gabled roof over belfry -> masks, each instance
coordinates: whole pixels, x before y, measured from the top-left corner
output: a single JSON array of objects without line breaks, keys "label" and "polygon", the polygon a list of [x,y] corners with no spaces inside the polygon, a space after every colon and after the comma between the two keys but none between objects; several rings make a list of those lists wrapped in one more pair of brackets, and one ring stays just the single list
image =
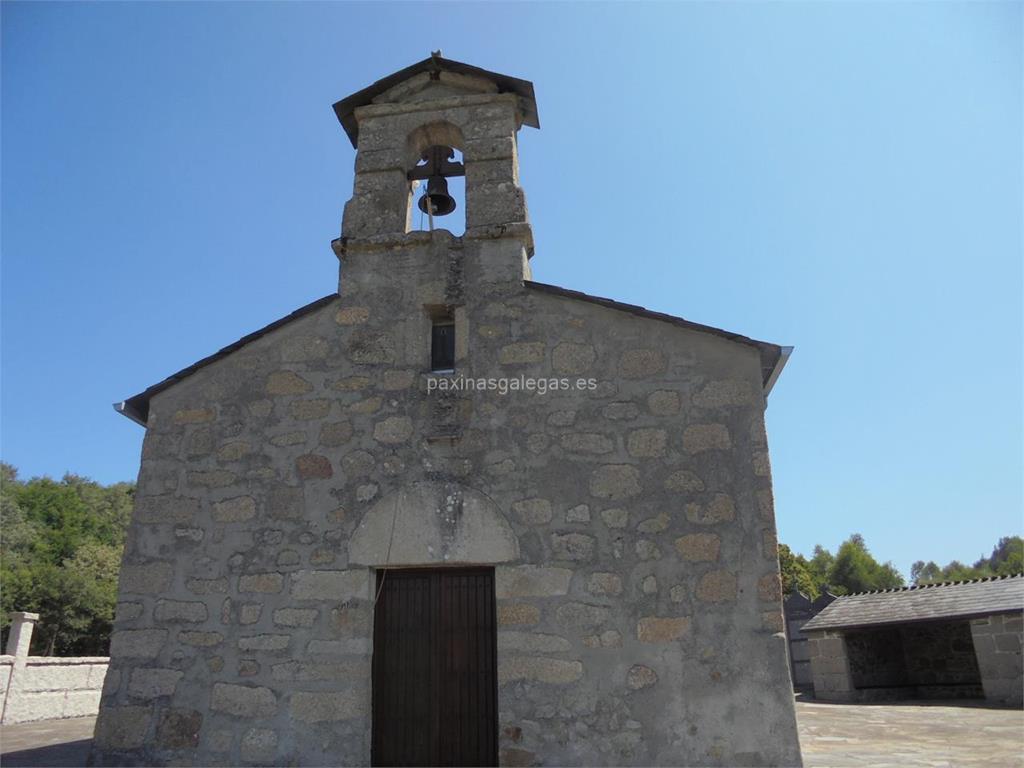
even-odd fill
[{"label": "gabled roof over belfry", "polygon": [[354,147],[358,144],[359,127],[354,112],[359,107],[381,102],[381,98],[403,83],[425,73],[430,80],[441,81],[443,73],[488,81],[494,85],[496,93],[513,93],[519,97],[524,125],[539,129],[539,117],[532,82],[493,72],[461,62],[443,58],[439,51],[421,61],[376,81],[371,85],[337,102],[333,106],[336,115]]}]

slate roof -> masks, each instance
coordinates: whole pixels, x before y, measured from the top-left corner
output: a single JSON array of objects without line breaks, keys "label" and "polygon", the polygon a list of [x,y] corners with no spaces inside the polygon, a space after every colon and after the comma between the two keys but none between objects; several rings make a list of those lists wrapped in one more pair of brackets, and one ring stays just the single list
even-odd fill
[{"label": "slate roof", "polygon": [[[640,306],[627,304],[551,285],[524,280],[525,288],[537,291],[589,302],[642,317],[670,323],[682,327],[712,334],[733,341],[750,345],[758,349],[761,356],[764,389],[767,396],[793,348],[759,341],[720,329],[691,322],[679,317],[652,311]],[[224,347],[218,351],[175,373],[140,393],[114,404],[114,409],[142,426],[146,426],[151,398],[201,369],[215,362],[267,334],[338,299],[338,293],[332,293],[305,306]]]},{"label": "slate roof", "polygon": [[423,60],[374,82],[369,86],[337,102],[333,106],[336,115],[351,142],[353,147],[357,147],[359,128],[353,112],[359,107],[371,104],[376,97],[397,85],[423,72],[434,74],[444,71],[478,77],[489,80],[497,86],[499,93],[516,93],[520,98],[520,103],[524,111],[523,123],[531,127],[540,128],[533,83],[439,56],[433,55]]},{"label": "slate roof", "polygon": [[839,597],[804,626],[803,630],[843,629],[944,619],[977,617],[997,613],[1024,611],[1024,574],[862,593]]}]

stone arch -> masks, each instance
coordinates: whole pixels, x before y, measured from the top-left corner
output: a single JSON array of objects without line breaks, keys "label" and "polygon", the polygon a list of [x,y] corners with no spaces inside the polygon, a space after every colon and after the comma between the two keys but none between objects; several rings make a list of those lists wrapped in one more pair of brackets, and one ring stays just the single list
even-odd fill
[{"label": "stone arch", "polygon": [[503,513],[489,497],[474,489],[457,483],[423,482],[412,484],[386,495],[366,513],[349,542],[349,564],[377,567],[458,564],[489,564],[516,561],[519,557],[518,541]]},{"label": "stone arch", "polygon": [[409,169],[416,164],[425,150],[432,146],[448,146],[463,152],[465,143],[462,131],[457,125],[447,121],[432,121],[419,126],[409,133],[406,140],[406,164]]}]

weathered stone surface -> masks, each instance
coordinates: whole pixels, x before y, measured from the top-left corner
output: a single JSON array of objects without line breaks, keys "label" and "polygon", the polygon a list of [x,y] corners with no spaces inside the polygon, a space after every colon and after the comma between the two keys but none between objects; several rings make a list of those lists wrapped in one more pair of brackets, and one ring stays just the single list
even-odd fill
[{"label": "weathered stone surface", "polygon": [[330,460],[325,456],[314,454],[305,454],[297,457],[295,464],[297,473],[300,478],[305,480],[316,479],[327,479],[333,476],[333,470]]},{"label": "weathered stone surface", "polygon": [[540,612],[539,608],[533,605],[522,603],[514,603],[510,604],[499,604],[497,610],[497,626],[536,625],[540,620]]},{"label": "weathered stone surface", "polygon": [[642,521],[637,526],[637,531],[641,533],[654,534],[666,531],[670,523],[670,516],[663,512],[656,516]]},{"label": "weathered stone surface", "polygon": [[322,425],[319,436],[319,445],[329,447],[335,447],[343,445],[350,441],[353,435],[353,429],[351,423],[347,421],[327,423]]},{"label": "weathered stone surface", "polygon": [[605,572],[597,572],[590,575],[587,582],[587,589],[591,594],[600,595],[618,595],[622,593],[622,583],[621,578],[618,574]]},{"label": "weathered stone surface", "polygon": [[665,479],[664,486],[667,490],[679,493],[690,493],[703,491],[705,486],[702,480],[692,472],[688,470],[678,470],[673,472]]},{"label": "weathered stone surface", "polygon": [[261,603],[249,603],[239,606],[239,623],[245,625],[253,624],[258,622],[261,616],[263,607]]},{"label": "weathered stone surface", "polygon": [[752,462],[754,474],[763,477],[769,476],[771,472],[769,457],[768,452],[760,451],[754,453]]},{"label": "weathered stone surface", "polygon": [[684,429],[682,441],[684,450],[689,453],[697,453],[710,450],[727,450],[731,448],[731,441],[727,427],[722,424],[693,424]]},{"label": "weathered stone surface", "polygon": [[572,452],[590,454],[605,454],[614,451],[614,443],[607,436],[596,433],[574,433],[561,436],[560,443],[563,449]]},{"label": "weathered stone surface", "polygon": [[335,316],[335,321],[340,325],[346,326],[363,324],[370,318],[370,309],[367,307],[355,306],[353,307],[346,307],[338,310]]},{"label": "weathered stone surface", "polygon": [[704,408],[719,408],[729,406],[740,406],[751,405],[755,403],[755,399],[760,397],[749,382],[741,380],[715,380],[707,383],[698,393],[693,396],[693,405]]},{"label": "weathered stone surface", "polygon": [[275,731],[263,728],[250,728],[243,734],[240,745],[240,755],[243,761],[250,763],[270,763],[275,762],[277,750],[278,736]]},{"label": "weathered stone surface", "polygon": [[552,368],[556,373],[565,374],[582,374],[589,370],[596,359],[596,351],[593,345],[564,342],[555,346],[552,352]]},{"label": "weathered stone surface", "polygon": [[112,657],[132,659],[151,659],[157,656],[166,640],[169,632],[165,629],[140,629],[138,630],[120,630],[112,633],[110,651]]},{"label": "weathered stone surface", "polygon": [[628,510],[621,508],[611,508],[602,510],[601,517],[606,526],[615,529],[621,529],[628,526],[629,518]]},{"label": "weathered stone surface", "polygon": [[686,517],[690,522],[705,525],[729,522],[735,519],[735,507],[730,496],[723,494],[716,494],[708,504],[692,503],[686,504],[685,509]]},{"label": "weathered stone surface", "polygon": [[647,643],[667,643],[678,639],[689,633],[690,623],[689,617],[659,617],[651,616],[640,619],[637,625],[637,637],[640,642]]},{"label": "weathered stone surface", "polygon": [[611,612],[605,607],[576,602],[570,602],[561,604],[555,613],[559,623],[571,628],[591,628],[602,624],[608,620]]},{"label": "weathered stone surface", "polygon": [[676,539],[675,544],[676,548],[684,560],[692,562],[712,562],[718,559],[721,541],[717,535],[709,533],[700,533],[696,534],[689,534]]},{"label": "weathered stone surface", "polygon": [[240,522],[250,520],[256,516],[256,502],[252,496],[240,496],[214,503],[212,513],[213,519],[217,522],[225,523],[230,522]]},{"label": "weathered stone surface", "polygon": [[521,342],[507,345],[500,350],[499,355],[499,360],[501,364],[524,364],[539,363],[543,361],[545,353],[545,345],[541,342]]},{"label": "weathered stone surface", "polygon": [[176,412],[173,417],[173,423],[177,425],[195,424],[209,422],[215,420],[216,414],[212,408],[194,408],[192,409],[183,409]]},{"label": "weathered stone surface", "polygon": [[639,409],[635,403],[629,402],[616,402],[609,404],[602,409],[602,414],[605,419],[616,421],[622,421],[636,419],[639,415]]},{"label": "weathered stone surface", "polygon": [[648,409],[653,415],[660,416],[671,416],[677,414],[681,409],[681,399],[678,392],[670,390],[657,390],[649,395],[647,399],[647,405]]},{"label": "weathered stone surface", "polygon": [[163,594],[169,586],[173,577],[173,570],[171,564],[164,562],[152,562],[143,564],[122,564],[120,575],[120,588],[122,593],[145,594]]},{"label": "weathered stone surface", "polygon": [[502,749],[500,753],[499,764],[511,768],[527,768],[538,764],[536,754],[530,751],[517,748],[507,747]]},{"label": "weathered stone surface", "polygon": [[655,671],[649,667],[642,665],[633,665],[629,670],[627,674],[627,686],[633,690],[640,690],[651,686],[658,682],[658,677]]},{"label": "weathered stone surface", "polygon": [[572,574],[571,570],[563,568],[554,568],[526,565],[515,567],[497,567],[495,570],[496,598],[543,597],[554,596],[567,594]]},{"label": "weathered stone surface", "polygon": [[394,416],[386,419],[376,424],[373,433],[374,439],[385,444],[397,444],[407,442],[413,433],[413,427],[411,419],[405,416]]},{"label": "weathered stone surface", "polygon": [[331,384],[331,388],[338,391],[360,391],[370,386],[372,382],[370,378],[363,376],[349,376],[335,381]]},{"label": "weathered stone surface", "polygon": [[368,597],[368,575],[366,570],[308,570],[295,572],[292,576],[291,596],[297,600],[329,600],[335,602]]},{"label": "weathered stone surface", "polygon": [[352,334],[348,352],[349,356],[353,362],[371,364],[393,363],[395,359],[394,342],[388,334],[381,332],[359,328]]},{"label": "weathered stone surface", "polygon": [[378,396],[372,396],[356,402],[348,406],[348,413],[356,415],[368,415],[378,412],[381,408],[384,402],[382,397]]},{"label": "weathered stone surface", "polygon": [[321,360],[327,357],[330,347],[327,340],[319,336],[302,334],[293,336],[284,340],[281,346],[281,357],[284,362],[303,362],[315,360]]},{"label": "weathered stone surface", "polygon": [[569,509],[566,513],[566,521],[570,523],[575,522],[581,522],[583,523],[590,522],[591,516],[589,507],[585,504],[581,504]]},{"label": "weathered stone surface", "polygon": [[271,652],[284,650],[288,648],[290,636],[282,634],[262,634],[253,636],[239,637],[237,643],[239,650],[248,652],[251,651],[267,651]]},{"label": "weathered stone surface", "polygon": [[621,464],[611,464],[598,467],[591,475],[589,486],[590,494],[595,497],[615,500],[619,500],[632,497],[641,493],[640,474],[635,466]]},{"label": "weathered stone surface", "polygon": [[312,627],[319,613],[318,609],[283,608],[274,611],[273,616],[273,622],[276,626],[289,627]]},{"label": "weathered stone surface", "polygon": [[177,636],[179,642],[185,645],[201,647],[210,647],[218,645],[223,642],[223,635],[218,632],[186,631],[180,631]]},{"label": "weathered stone surface", "polygon": [[567,533],[565,534],[552,534],[551,539],[552,554],[556,560],[588,561],[594,557],[595,539],[588,535],[577,533]]},{"label": "weathered stone surface", "polygon": [[302,421],[321,419],[327,416],[330,410],[331,401],[324,399],[312,399],[308,400],[299,400],[292,402],[290,408],[292,417],[297,420]]},{"label": "weathered stone surface", "polygon": [[272,690],[267,687],[230,684],[217,682],[213,684],[211,693],[210,710],[246,718],[264,718],[271,717],[277,712],[277,698]]},{"label": "weathered stone surface", "polygon": [[666,367],[666,357],[661,351],[653,349],[629,349],[622,353],[619,360],[619,374],[625,379],[636,379],[652,377],[663,372]]},{"label": "weathered stone surface", "polygon": [[705,574],[699,581],[696,590],[696,595],[699,600],[710,603],[735,601],[737,590],[737,580],[735,574],[725,570],[717,570]]},{"label": "weathered stone surface", "polygon": [[311,692],[297,691],[291,695],[290,715],[295,721],[310,723],[341,721],[360,717],[366,713],[367,696],[356,691],[334,692]]},{"label": "weathered stone surface", "polygon": [[208,612],[205,603],[196,601],[180,601],[161,599],[156,602],[154,613],[155,620],[159,622],[177,622],[200,623],[206,621],[208,617]]},{"label": "weathered stone surface", "polygon": [[758,595],[760,600],[767,602],[777,602],[781,601],[781,582],[778,574],[773,573],[762,576],[758,582]]},{"label": "weathered stone surface", "polygon": [[268,395],[295,395],[307,393],[313,389],[311,384],[293,371],[284,370],[270,373],[265,388]]},{"label": "weathered stone surface", "polygon": [[129,677],[128,692],[130,696],[142,699],[152,699],[160,697],[173,695],[177,686],[178,681],[182,678],[183,672],[178,670],[158,668],[134,668]]},{"label": "weathered stone surface", "polygon": [[553,514],[552,506],[549,500],[541,498],[532,498],[512,503],[512,510],[518,519],[527,525],[541,525],[549,523],[552,520]]},{"label": "weathered stone surface", "polygon": [[627,449],[630,455],[639,458],[648,458],[662,456],[667,452],[668,436],[664,429],[656,428],[635,429],[628,434]]},{"label": "weathered stone surface", "polygon": [[284,577],[281,573],[273,572],[241,575],[239,578],[238,589],[239,593],[252,593],[275,594],[282,592],[284,581]]},{"label": "weathered stone surface", "polygon": [[579,680],[583,674],[583,666],[581,662],[543,657],[530,657],[512,656],[499,659],[498,670],[498,684],[502,685],[519,680],[530,680],[543,683],[554,684],[567,684]]},{"label": "weathered stone surface", "polygon": [[252,448],[251,444],[245,441],[235,441],[224,444],[218,451],[217,455],[218,461],[237,461],[248,455],[252,452]]},{"label": "weathered stone surface", "polygon": [[95,739],[97,746],[113,750],[134,749],[141,747],[145,743],[152,716],[152,709],[148,706],[119,706],[115,707],[102,707],[96,724]]},{"label": "weathered stone surface", "polygon": [[654,541],[647,539],[640,539],[635,543],[634,548],[637,557],[641,560],[658,560],[661,556],[661,550]]},{"label": "weathered stone surface", "polygon": [[527,653],[556,653],[571,650],[572,644],[566,639],[556,635],[544,634],[531,632],[500,631],[497,635],[497,644],[499,652],[508,651]]},{"label": "weathered stone surface", "polygon": [[550,414],[547,419],[547,425],[555,427],[566,427],[574,424],[577,416],[577,411],[573,410],[559,410]]},{"label": "weathered stone surface", "polygon": [[237,476],[232,472],[225,470],[213,470],[209,471],[189,471],[186,476],[189,485],[196,487],[215,488],[223,488],[234,484],[237,480]]},{"label": "weathered stone surface", "polygon": [[199,511],[200,503],[198,499],[171,495],[140,496],[136,504],[135,518],[138,522],[155,524],[166,523],[188,523],[194,520]]}]

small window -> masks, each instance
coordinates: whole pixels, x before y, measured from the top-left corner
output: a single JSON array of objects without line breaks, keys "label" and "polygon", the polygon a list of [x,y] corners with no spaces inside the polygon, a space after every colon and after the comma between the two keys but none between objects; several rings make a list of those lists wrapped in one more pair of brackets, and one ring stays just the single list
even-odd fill
[{"label": "small window", "polygon": [[431,346],[431,370],[435,372],[448,372],[454,370],[455,360],[455,328],[454,321],[450,318],[434,319],[432,327]]}]

